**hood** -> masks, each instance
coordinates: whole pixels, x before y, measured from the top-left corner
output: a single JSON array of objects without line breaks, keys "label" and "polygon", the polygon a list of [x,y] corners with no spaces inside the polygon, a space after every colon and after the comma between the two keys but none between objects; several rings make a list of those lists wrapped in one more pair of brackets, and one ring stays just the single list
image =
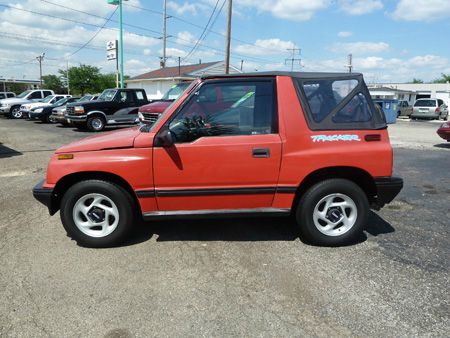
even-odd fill
[{"label": "hood", "polygon": [[31,109],[36,108],[49,106],[49,104],[48,103],[38,102],[33,102],[31,103],[25,103],[24,105],[28,106],[30,110]]},{"label": "hood", "polygon": [[21,104],[25,103],[34,102],[23,98],[18,98],[14,97],[16,98],[8,98],[0,100],[0,103],[9,104]]},{"label": "hood", "polygon": [[91,136],[78,141],[73,142],[59,148],[54,152],[57,153],[80,152],[120,148],[129,148],[133,147],[135,137],[140,134],[139,128],[141,127],[137,126],[136,127],[128,128],[104,133],[100,135]]},{"label": "hood", "polygon": [[100,101],[96,100],[94,101],[90,101],[76,102],[72,102],[67,104],[68,108],[70,105],[71,107],[78,106],[82,106],[87,110],[92,109],[90,108],[100,109],[103,107],[107,107],[114,101]]},{"label": "hood", "polygon": [[140,112],[153,113],[161,113],[174,101],[172,100],[163,100],[161,101],[157,101],[140,107],[139,110]]}]

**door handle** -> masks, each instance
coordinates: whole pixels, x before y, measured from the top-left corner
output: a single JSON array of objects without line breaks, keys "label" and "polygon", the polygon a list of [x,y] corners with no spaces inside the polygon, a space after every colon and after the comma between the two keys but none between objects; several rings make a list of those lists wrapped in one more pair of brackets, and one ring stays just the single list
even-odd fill
[{"label": "door handle", "polygon": [[252,153],[253,157],[256,158],[269,158],[270,156],[270,149],[268,148],[253,148]]}]

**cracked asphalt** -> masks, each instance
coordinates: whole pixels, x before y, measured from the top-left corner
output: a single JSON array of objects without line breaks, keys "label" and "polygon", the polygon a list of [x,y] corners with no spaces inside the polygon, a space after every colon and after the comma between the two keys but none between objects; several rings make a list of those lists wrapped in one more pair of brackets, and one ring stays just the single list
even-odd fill
[{"label": "cracked asphalt", "polygon": [[450,337],[450,143],[442,142],[436,134],[437,123],[400,121],[389,128],[395,150],[395,174],[404,177],[405,187],[394,202],[380,211],[372,213],[366,233],[354,245],[338,248],[323,248],[306,245],[299,240],[291,221],[283,219],[179,221],[148,223],[136,228],[130,240],[122,247],[98,250],[79,247],[65,235],[58,214],[51,218],[44,207],[32,198],[31,188],[44,176],[48,159],[55,147],[88,135],[71,129],[21,120],[17,121],[0,118],[0,337],[218,337],[328,337],[332,336],[377,337],[384,336],[407,337]]}]

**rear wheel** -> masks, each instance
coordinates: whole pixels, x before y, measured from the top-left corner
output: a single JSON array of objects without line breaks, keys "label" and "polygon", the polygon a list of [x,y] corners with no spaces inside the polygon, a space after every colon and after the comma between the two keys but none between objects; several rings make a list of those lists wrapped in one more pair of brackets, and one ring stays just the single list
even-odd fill
[{"label": "rear wheel", "polygon": [[88,130],[93,131],[99,131],[103,130],[106,124],[106,121],[104,117],[100,115],[92,115],[94,116],[89,116],[87,120],[87,126]]},{"label": "rear wheel", "polygon": [[89,247],[110,247],[120,244],[126,237],[126,235],[133,225],[134,215],[133,209],[134,203],[129,193],[124,189],[118,185],[109,182],[98,180],[88,180],[77,183],[67,190],[62,199],[60,216],[64,227],[70,237],[76,241],[79,245]]},{"label": "rear wheel", "polygon": [[19,106],[15,106],[17,107],[12,107],[10,111],[10,117],[14,119],[18,119],[22,118],[23,115],[21,111]]},{"label": "rear wheel", "polygon": [[367,221],[370,208],[367,197],[363,190],[353,182],[345,179],[329,179],[316,184],[309,189],[300,200],[300,203],[297,209],[296,218],[299,225],[302,238],[313,244],[328,246],[335,246],[344,245],[355,241],[364,229]]}]

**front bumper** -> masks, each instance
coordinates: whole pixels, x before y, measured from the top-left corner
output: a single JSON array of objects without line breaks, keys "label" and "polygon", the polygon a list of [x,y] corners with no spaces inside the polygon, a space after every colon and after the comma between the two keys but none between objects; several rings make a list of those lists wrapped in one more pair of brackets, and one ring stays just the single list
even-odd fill
[{"label": "front bumper", "polygon": [[10,111],[11,107],[7,106],[3,106],[1,107],[0,108],[0,114],[8,114]]},{"label": "front bumper", "polygon": [[43,204],[48,208],[50,214],[53,215],[56,211],[53,210],[52,202],[53,198],[53,189],[49,188],[43,187],[44,182],[45,184],[45,179],[41,180],[36,186],[34,186],[32,190],[34,198]]},{"label": "front bumper", "polygon": [[377,196],[376,203],[380,208],[389,203],[396,197],[403,187],[403,179],[398,177],[378,177],[374,179],[375,187],[376,185]]},{"label": "front bumper", "polygon": [[87,115],[66,115],[66,118],[68,122],[85,122],[87,119]]},{"label": "front bumper", "polygon": [[64,115],[60,115],[52,114],[49,116],[49,120],[55,122],[67,122],[67,120],[65,116]]},{"label": "front bumper", "polygon": [[28,114],[28,117],[31,118],[41,118],[43,116],[43,112],[39,112],[39,113],[32,111],[31,110]]},{"label": "front bumper", "polygon": [[437,132],[437,133],[441,138],[445,140],[450,141],[450,129],[439,129]]}]

